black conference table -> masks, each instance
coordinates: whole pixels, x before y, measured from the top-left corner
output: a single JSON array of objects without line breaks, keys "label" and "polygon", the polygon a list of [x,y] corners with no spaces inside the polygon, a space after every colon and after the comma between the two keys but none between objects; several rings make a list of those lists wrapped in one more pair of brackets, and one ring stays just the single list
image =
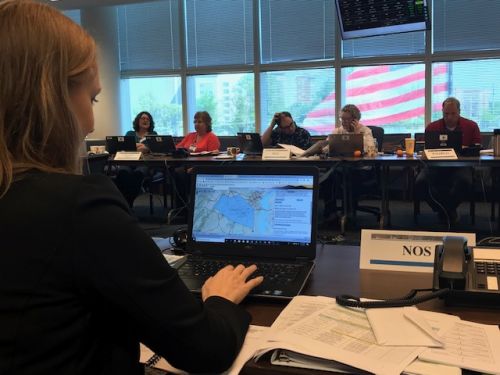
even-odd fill
[{"label": "black conference table", "polygon": [[[318,245],[317,250],[316,266],[302,293],[306,295],[317,295],[333,297],[342,294],[347,294],[376,299],[398,298],[408,293],[411,289],[432,287],[432,273],[422,273],[372,270],[359,270],[359,257],[360,249],[356,246],[348,246]],[[446,306],[442,300],[436,299],[418,305],[419,309],[440,312],[458,316],[462,319],[485,324],[500,325],[500,308],[454,307]],[[252,324],[266,326],[270,326],[286,305],[285,303],[268,302],[259,300],[243,302],[244,307],[253,315]],[[331,374],[331,372],[293,368],[281,366],[274,366],[269,364],[269,355],[264,357],[256,363],[252,361],[247,362],[240,374],[250,375],[279,374]]]},{"label": "black conference table", "polygon": [[[493,179],[493,197],[494,207],[498,206],[499,211],[497,215],[491,215],[500,218],[500,158],[489,155],[482,155],[478,157],[459,157],[453,160],[425,160],[420,156],[409,157],[405,155],[401,157],[394,155],[381,155],[374,157],[339,157],[317,158],[302,158],[286,160],[264,160],[259,156],[246,156],[242,154],[233,159],[218,159],[213,156],[194,156],[180,159],[169,156],[154,156],[146,154],[139,160],[115,160],[111,156],[108,161],[109,165],[121,165],[134,166],[143,165],[153,168],[162,168],[166,170],[181,166],[192,167],[206,165],[223,165],[254,166],[259,165],[272,166],[303,165],[315,166],[321,169],[338,168],[342,170],[342,175],[345,181],[349,178],[349,169],[361,166],[378,166],[381,170],[381,201],[379,226],[381,230],[390,224],[390,213],[388,189],[390,167],[401,167],[414,168],[419,166],[424,167],[470,167],[475,168],[484,167],[491,168]],[[348,212],[345,204],[341,222],[341,231],[344,232]],[[344,188],[344,203],[348,199]]]}]

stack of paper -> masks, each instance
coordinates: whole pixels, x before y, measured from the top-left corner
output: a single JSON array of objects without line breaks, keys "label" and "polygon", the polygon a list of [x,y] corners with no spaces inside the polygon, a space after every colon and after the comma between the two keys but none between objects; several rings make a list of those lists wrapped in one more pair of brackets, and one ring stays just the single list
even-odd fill
[{"label": "stack of paper", "polygon": [[276,350],[272,357],[273,364],[318,369],[335,372],[360,373],[359,369],[367,372],[381,374],[459,374],[462,368],[492,374],[500,374],[500,332],[497,326],[491,326],[462,321],[458,317],[437,313],[421,311],[413,307],[409,308],[375,309],[366,310],[345,308],[337,305],[334,299],[325,297],[298,296],[292,300],[268,331],[263,334],[259,343],[254,343],[255,350],[254,357],[258,358],[267,351]]}]

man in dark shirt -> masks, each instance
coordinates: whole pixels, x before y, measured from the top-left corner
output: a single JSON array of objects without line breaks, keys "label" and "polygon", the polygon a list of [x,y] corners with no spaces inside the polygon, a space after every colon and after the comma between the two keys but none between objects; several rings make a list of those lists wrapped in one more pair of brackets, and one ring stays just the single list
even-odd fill
[{"label": "man in dark shirt", "polygon": [[289,112],[284,111],[280,113],[275,113],[270,124],[263,134],[262,137],[262,142],[265,147],[270,145],[275,146],[280,143],[293,145],[305,150],[311,145],[311,137],[309,132],[305,129],[298,126],[297,125]]},{"label": "man in dark shirt", "polygon": [[[459,216],[456,210],[458,206],[468,195],[472,193],[472,171],[468,168],[458,168],[454,167],[446,168],[426,168],[421,171],[417,177],[415,186],[417,199],[424,198],[433,210],[438,213],[441,219],[448,221],[452,224],[458,222]],[[449,133],[458,131],[462,133],[462,147],[469,147],[481,143],[480,133],[478,125],[473,121],[460,116],[460,103],[455,97],[450,97],[445,99],[442,105],[443,118],[429,124],[426,128],[425,132],[436,132]]]}]

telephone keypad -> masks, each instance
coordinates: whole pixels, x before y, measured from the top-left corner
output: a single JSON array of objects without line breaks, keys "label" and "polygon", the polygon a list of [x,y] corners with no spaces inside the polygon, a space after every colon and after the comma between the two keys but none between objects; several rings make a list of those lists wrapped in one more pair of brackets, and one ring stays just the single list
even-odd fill
[{"label": "telephone keypad", "polygon": [[498,286],[500,283],[500,262],[476,261],[475,264],[476,274],[475,283],[477,289],[498,290]]}]

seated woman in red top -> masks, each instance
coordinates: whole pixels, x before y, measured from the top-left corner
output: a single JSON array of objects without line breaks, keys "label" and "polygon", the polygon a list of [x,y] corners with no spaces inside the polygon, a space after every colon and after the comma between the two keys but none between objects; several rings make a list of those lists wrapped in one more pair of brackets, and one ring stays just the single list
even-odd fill
[{"label": "seated woman in red top", "polygon": [[195,132],[190,133],[184,137],[184,139],[175,146],[178,148],[184,148],[189,150],[189,152],[218,151],[220,146],[220,142],[217,136],[212,131],[212,120],[208,112],[204,111],[195,112],[194,118]]}]

